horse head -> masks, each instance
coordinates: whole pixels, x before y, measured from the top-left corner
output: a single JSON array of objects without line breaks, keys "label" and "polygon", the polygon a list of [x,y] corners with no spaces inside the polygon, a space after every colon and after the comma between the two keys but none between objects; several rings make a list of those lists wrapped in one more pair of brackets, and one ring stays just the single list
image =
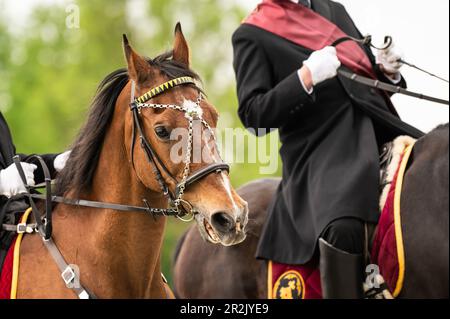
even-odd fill
[{"label": "horse head", "polygon": [[129,108],[131,100],[132,112],[127,112],[124,139],[129,159],[140,182],[152,191],[166,193],[172,206],[194,216],[202,236],[207,241],[228,246],[242,242],[245,238],[245,229],[248,219],[247,203],[237,194],[231,185],[227,170],[220,157],[214,134],[218,119],[218,111],[207,99],[200,86],[200,80],[197,74],[190,69],[189,48],[179,23],[175,30],[175,39],[172,51],[153,59],[144,58],[133,49],[124,35],[124,51],[128,67],[129,82],[125,87],[117,103],[126,104],[118,107]]}]

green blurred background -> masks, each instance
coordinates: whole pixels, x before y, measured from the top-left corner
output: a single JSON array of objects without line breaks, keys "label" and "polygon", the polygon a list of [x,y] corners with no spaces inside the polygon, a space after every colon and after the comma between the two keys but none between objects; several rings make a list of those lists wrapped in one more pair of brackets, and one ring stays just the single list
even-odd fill
[{"label": "green blurred background", "polygon": [[[15,12],[23,10],[24,16],[20,24],[15,23],[17,16],[11,16],[10,5],[16,0],[0,0],[0,110],[6,118],[12,131],[17,150],[23,153],[41,153],[60,152],[69,147],[85,118],[97,85],[108,73],[125,65],[121,44],[121,34],[126,33],[134,47],[142,54],[152,57],[171,48],[175,23],[180,20],[191,48],[192,66],[202,77],[210,99],[216,106],[221,114],[220,127],[242,127],[236,114],[237,102],[232,61],[231,35],[250,10],[237,1],[213,0],[142,0],[124,1],[120,0],[96,1],[81,0],[77,1],[18,1],[14,3]],[[164,274],[171,280],[171,261],[176,242],[188,225],[170,218],[168,224],[162,258]],[[259,177],[259,164],[233,164],[231,175],[234,187]],[[67,28],[66,19],[72,13],[70,4],[78,5],[80,15],[79,28]]]}]

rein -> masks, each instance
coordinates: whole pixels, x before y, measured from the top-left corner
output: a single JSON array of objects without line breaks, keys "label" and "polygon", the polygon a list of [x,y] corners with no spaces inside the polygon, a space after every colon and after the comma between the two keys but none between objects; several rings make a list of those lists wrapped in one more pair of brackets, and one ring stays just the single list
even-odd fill
[{"label": "rein", "polygon": [[[338,69],[338,74],[353,81],[364,85],[370,87],[393,93],[403,94],[408,96],[433,102],[444,105],[449,105],[449,101],[415,92],[410,91],[401,87],[358,75],[358,74],[349,72],[342,69]],[[377,50],[386,50],[392,45],[393,41],[391,36],[385,36],[385,45],[382,47],[378,47],[372,44],[372,35],[368,35],[360,39],[349,36],[342,37],[334,41],[330,46],[336,47],[340,44],[349,41],[353,41],[363,45],[367,45]],[[448,83],[448,80],[427,71],[401,59],[396,62],[399,62],[436,78]]]},{"label": "rein", "polygon": [[[45,177],[45,183],[37,186],[28,186],[20,161],[20,157],[16,155],[13,159],[26,190],[21,196],[26,196],[31,206],[35,222],[34,224],[2,225],[2,230],[19,233],[38,233],[42,239],[44,244],[60,270],[61,276],[67,287],[75,292],[80,299],[88,299],[96,297],[81,285],[78,274],[65,260],[52,238],[52,203],[58,203],[68,205],[112,210],[126,212],[138,212],[147,213],[153,216],[173,216],[183,221],[188,222],[192,221],[197,213],[192,204],[182,198],[186,188],[210,174],[225,171],[229,172],[229,165],[223,162],[214,163],[196,171],[191,174],[190,166],[193,147],[193,129],[194,121],[200,121],[211,134],[216,142],[215,134],[210,126],[202,117],[202,112],[200,104],[204,95],[198,81],[190,77],[180,77],[161,84],[138,98],[135,98],[135,82],[131,82],[132,87],[130,109],[133,114],[133,128],[131,146],[131,162],[134,170],[134,149],[137,135],[139,137],[140,145],[143,150],[160,186],[162,192],[168,199],[168,208],[151,208],[146,199],[143,199],[144,207],[135,206],[68,198],[52,195],[50,171],[42,158],[38,156],[33,156],[41,166]],[[155,151],[151,144],[145,136],[140,119],[141,112],[146,108],[159,109],[170,109],[183,112],[188,122],[188,144],[181,181],[177,180],[169,171]],[[153,98],[177,86],[193,84],[199,93],[197,100],[187,107],[185,106],[162,104],[153,104],[145,103]],[[34,200],[45,200],[45,214],[41,214]],[[176,185],[173,193],[163,176],[163,171]],[[36,193],[36,189],[45,187],[46,195]],[[191,215],[190,219],[182,219],[187,215]]]}]

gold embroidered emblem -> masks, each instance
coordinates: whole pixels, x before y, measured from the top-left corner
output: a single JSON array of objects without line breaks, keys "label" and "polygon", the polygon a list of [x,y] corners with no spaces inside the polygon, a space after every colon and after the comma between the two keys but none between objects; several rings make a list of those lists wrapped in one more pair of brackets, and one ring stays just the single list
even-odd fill
[{"label": "gold embroidered emblem", "polygon": [[305,293],[305,286],[304,281],[300,273],[296,271],[291,270],[284,273],[279,277],[274,286],[272,299],[304,299]]}]

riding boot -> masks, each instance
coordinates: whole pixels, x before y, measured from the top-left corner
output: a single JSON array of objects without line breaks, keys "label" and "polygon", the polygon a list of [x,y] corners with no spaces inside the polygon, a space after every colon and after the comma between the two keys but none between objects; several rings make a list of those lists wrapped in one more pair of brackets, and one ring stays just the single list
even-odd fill
[{"label": "riding boot", "polygon": [[363,289],[363,259],[362,255],[357,255],[351,254],[336,248],[320,237],[319,241],[320,259],[320,267],[322,294],[324,299],[360,299],[364,298]]}]

